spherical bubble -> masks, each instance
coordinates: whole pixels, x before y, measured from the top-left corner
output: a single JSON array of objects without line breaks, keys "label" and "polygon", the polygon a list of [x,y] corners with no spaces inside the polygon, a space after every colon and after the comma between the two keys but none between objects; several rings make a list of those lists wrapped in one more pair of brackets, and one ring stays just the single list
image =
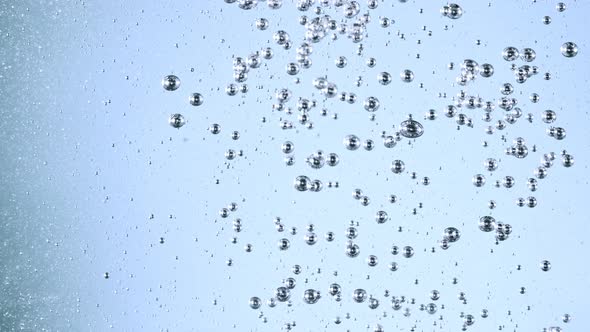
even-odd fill
[{"label": "spherical bubble", "polygon": [[283,104],[289,101],[292,95],[292,93],[290,90],[286,89],[280,89],[275,92],[275,96],[277,100],[280,104]]},{"label": "spherical bubble", "polygon": [[183,115],[177,113],[170,115],[168,122],[174,128],[180,128],[186,124],[186,121]]},{"label": "spherical bubble", "polygon": [[352,93],[348,93],[347,95],[346,93],[346,100],[349,104],[353,104],[355,103],[357,98],[356,94]]},{"label": "spherical bubble", "polygon": [[300,68],[298,64],[296,63],[290,63],[286,66],[286,70],[287,74],[292,75],[297,75],[299,72]]},{"label": "spherical bubble", "polygon": [[282,144],[281,149],[283,153],[288,154],[292,153],[294,150],[294,145],[291,141],[287,141]]},{"label": "spherical bubble", "polygon": [[335,63],[338,68],[343,68],[347,65],[347,61],[346,57],[342,56],[340,56],[335,59]]},{"label": "spherical bubble", "polygon": [[379,101],[376,97],[372,97],[372,96],[366,99],[364,103],[364,107],[367,112],[374,112],[378,110],[380,105]]},{"label": "spherical bubble", "polygon": [[280,302],[284,302],[288,301],[291,295],[290,291],[287,287],[281,286],[282,287],[278,287],[275,292],[275,298]]},{"label": "spherical bubble", "polygon": [[488,78],[494,75],[494,68],[491,64],[487,63],[485,63],[481,65],[480,71],[480,75],[483,77]]},{"label": "spherical bubble", "polygon": [[536,52],[531,48],[525,48],[521,51],[523,52],[520,54],[522,59],[527,62],[531,62],[535,60],[536,56]]},{"label": "spherical bubble", "polygon": [[437,116],[436,114],[436,110],[432,109],[431,109],[425,114],[424,119],[429,120],[435,120]]},{"label": "spherical bubble", "polygon": [[414,254],[414,249],[410,246],[405,246],[403,249],[403,256],[406,258],[411,258]]},{"label": "spherical bubble", "polygon": [[277,303],[277,300],[273,297],[274,298],[269,298],[267,301],[267,305],[271,308],[272,308],[276,307]]},{"label": "spherical bubble", "polygon": [[255,8],[257,6],[258,0],[237,0],[239,9],[248,10]]},{"label": "spherical bubble", "polygon": [[355,199],[359,200],[363,197],[363,193],[361,189],[355,189],[352,194]]},{"label": "spherical bubble", "polygon": [[333,167],[339,164],[339,158],[337,154],[335,153],[331,153],[327,155],[326,161],[327,165]]},{"label": "spherical bubble", "polygon": [[509,83],[505,83],[501,86],[500,91],[503,95],[509,95],[513,93],[514,91],[514,90],[513,86]]},{"label": "spherical bubble", "polygon": [[236,154],[235,150],[231,149],[228,149],[225,153],[225,158],[229,160],[231,160],[235,159],[236,155]]},{"label": "spherical bubble", "polygon": [[[241,83],[247,81],[248,75],[246,71],[242,71],[238,72],[234,72],[233,77],[236,82]],[[227,92],[227,87],[226,90]]]},{"label": "spherical bubble", "polygon": [[525,158],[528,154],[528,149],[526,146],[522,145],[517,145],[513,147],[512,148],[512,154],[519,159]]},{"label": "spherical bubble", "polygon": [[512,61],[516,60],[519,56],[519,52],[517,48],[513,47],[507,47],[503,50],[502,55],[505,61]]},{"label": "spherical bubble", "polygon": [[558,12],[562,12],[566,10],[566,6],[565,3],[561,2],[556,5],[556,8]]},{"label": "spherical bubble", "polygon": [[537,201],[535,197],[534,197],[531,196],[526,199],[526,203],[529,208],[532,208],[536,206],[537,205]]},{"label": "spherical bubble", "polygon": [[305,303],[309,304],[313,304],[317,303],[321,296],[319,291],[312,289],[308,289],[304,291],[304,293],[303,298]]},{"label": "spherical bubble", "polygon": [[369,257],[368,255],[367,261],[366,259],[368,265],[371,267],[373,267],[377,265],[378,263],[378,258],[374,255],[370,255]]},{"label": "spherical bubble", "polygon": [[454,105],[449,105],[444,109],[443,113],[444,113],[446,117],[451,118],[452,118],[456,115],[457,109]]},{"label": "spherical bubble", "polygon": [[231,83],[226,86],[225,90],[227,94],[227,95],[231,96],[235,96],[239,91],[239,89],[237,85],[233,83]]},{"label": "spherical bubble", "polygon": [[457,228],[453,227],[449,227],[445,229],[443,233],[443,238],[448,240],[449,242],[453,243],[459,240],[461,235],[460,236],[460,232]]},{"label": "spherical bubble", "polygon": [[387,85],[391,83],[392,81],[392,75],[387,72],[381,72],[377,77],[378,82],[383,85]]},{"label": "spherical bubble", "polygon": [[403,161],[399,160],[394,160],[392,163],[391,167],[391,171],[396,174],[398,174],[402,173],[405,169],[405,165]]},{"label": "spherical bubble", "polygon": [[393,148],[397,144],[395,138],[392,136],[386,136],[384,137],[383,138],[383,142],[385,147],[388,148]]},{"label": "spherical bubble", "polygon": [[480,70],[479,65],[475,60],[469,59],[465,59],[461,64],[461,69],[462,75],[466,77],[470,80],[475,78],[474,75],[478,74],[479,70]]},{"label": "spherical bubble", "polygon": [[311,155],[306,159],[307,164],[311,167],[315,169],[319,169],[323,167],[325,163],[325,159],[323,155],[324,154],[320,154],[316,153]]},{"label": "spherical bubble", "polygon": [[546,168],[544,167],[537,167],[534,171],[534,175],[539,179],[545,179],[548,174],[548,172]]},{"label": "spherical bubble", "polygon": [[488,158],[484,161],[484,165],[485,169],[491,172],[496,170],[498,166],[496,159],[492,158]]},{"label": "spherical bubble", "polygon": [[262,302],[260,298],[256,297],[251,297],[249,301],[249,305],[252,309],[256,309],[255,310],[260,308]]},{"label": "spherical bubble", "polygon": [[268,20],[265,18],[260,18],[256,20],[256,28],[260,30],[266,30],[269,26],[270,25]]},{"label": "spherical bubble", "polygon": [[214,124],[216,123],[212,124],[211,124],[208,129],[210,133],[214,134],[215,135],[219,134],[221,131],[221,126],[218,124]]},{"label": "spherical bubble", "polygon": [[364,302],[367,298],[367,292],[363,289],[355,289],[352,296],[354,301],[358,303],[360,303]]},{"label": "spherical bubble", "polygon": [[344,138],[343,143],[348,150],[357,150],[361,145],[361,140],[355,135],[348,135]]},{"label": "spherical bubble", "polygon": [[339,284],[335,283],[334,283],[330,285],[329,290],[329,294],[333,296],[338,295],[336,294],[341,294],[341,286]]},{"label": "spherical bubble", "polygon": [[335,97],[337,94],[338,90],[336,85],[332,83],[327,83],[326,87],[322,88],[322,95],[323,93],[326,97],[331,98]]},{"label": "spherical bubble", "polygon": [[484,216],[480,218],[479,225],[479,229],[484,232],[489,232],[493,231],[496,227],[496,223],[495,218],[494,218],[490,216]]},{"label": "spherical bubble", "polygon": [[278,245],[279,249],[283,251],[288,249],[290,247],[290,243],[288,239],[284,238],[280,240],[279,239]]},{"label": "spherical bubble", "polygon": [[433,314],[435,314],[437,310],[437,308],[436,304],[432,303],[430,303],[426,305],[426,312],[432,315]]},{"label": "spherical bubble", "polygon": [[564,323],[568,323],[571,322],[572,318],[571,315],[567,314],[565,314],[562,316],[562,320]]},{"label": "spherical bubble", "polygon": [[313,180],[311,183],[309,190],[313,192],[318,192],[322,190],[323,186],[322,182],[320,180],[316,179],[317,180]]},{"label": "spherical bubble", "polygon": [[301,192],[309,190],[311,186],[311,181],[309,177],[305,176],[297,176],[294,182],[294,186],[297,191],[301,191]]},{"label": "spherical bubble", "polygon": [[574,165],[574,157],[571,155],[566,153],[564,154],[563,154],[561,159],[562,161],[562,165],[565,167],[570,167]]},{"label": "spherical bubble", "polygon": [[293,166],[295,163],[295,158],[291,155],[284,157],[284,161],[287,166]]},{"label": "spherical bubble", "polygon": [[373,310],[378,308],[379,304],[379,300],[375,298],[371,297],[369,297],[369,301],[368,304],[369,308]]},{"label": "spherical bubble", "polygon": [[363,147],[366,151],[370,151],[374,149],[375,145],[374,141],[370,139],[368,139],[363,142]]},{"label": "spherical bubble", "polygon": [[564,128],[560,127],[555,127],[554,126],[552,135],[549,136],[551,136],[558,140],[563,140],[566,136],[566,131]]},{"label": "spherical bubble", "polygon": [[346,254],[347,256],[352,258],[356,257],[360,254],[360,250],[359,246],[355,244],[349,243],[346,248]]},{"label": "spherical bubble", "polygon": [[497,223],[497,232],[500,232],[504,234],[509,235],[512,233],[512,228],[510,224],[507,224]]},{"label": "spherical bubble", "polygon": [[290,278],[285,279],[283,282],[284,286],[288,288],[289,289],[291,289],[295,288],[296,284],[296,280],[295,279],[290,277]]},{"label": "spherical bubble", "polygon": [[552,20],[550,16],[544,16],[542,22],[544,23],[542,24],[549,25],[552,21]]},{"label": "spherical bubble", "polygon": [[545,272],[549,271],[551,268],[551,263],[547,260],[542,260],[540,264],[541,270]]},{"label": "spherical bubble", "polygon": [[371,68],[373,68],[377,63],[376,59],[371,57],[366,60],[366,65]]},{"label": "spherical bubble", "polygon": [[511,176],[505,176],[503,180],[502,181],[503,186],[506,188],[511,188],[513,187],[515,183],[515,179]]},{"label": "spherical bubble", "polygon": [[360,5],[355,1],[351,1],[350,3],[346,3],[343,7],[344,16],[347,18],[351,18],[355,16],[359,13],[360,9]]},{"label": "spherical bubble", "polygon": [[248,56],[247,63],[247,65],[251,68],[259,68],[261,64],[261,61],[259,51]]},{"label": "spherical bubble", "polygon": [[192,93],[189,97],[189,103],[194,106],[199,106],[203,104],[203,96],[199,93]]},{"label": "spherical bubble", "polygon": [[360,198],[360,201],[363,206],[368,206],[370,204],[370,200],[369,197],[365,196],[364,196]]},{"label": "spherical bubble", "polygon": [[495,209],[497,206],[497,205],[496,201],[492,200],[491,199],[488,203],[488,207],[491,209]]},{"label": "spherical bubble", "polygon": [[414,74],[411,70],[407,69],[403,71],[402,71],[400,75],[400,77],[402,81],[407,83],[412,82],[414,78]]},{"label": "spherical bubble", "polygon": [[315,233],[311,232],[310,232],[306,234],[305,234],[304,238],[305,242],[306,243],[311,246],[317,243],[318,241],[318,237]]},{"label": "spherical bubble", "polygon": [[388,266],[390,271],[397,271],[399,266],[398,265],[396,262],[391,262]]},{"label": "spherical bubble", "polygon": [[557,119],[556,114],[554,111],[550,110],[546,110],[542,112],[541,118],[544,123],[552,123]]},{"label": "spherical bubble", "polygon": [[486,180],[485,176],[481,174],[475,174],[472,179],[472,183],[477,187],[481,187],[485,184]]},{"label": "spherical bubble", "polygon": [[346,234],[345,234],[348,239],[353,239],[357,237],[358,236],[358,232],[356,228],[352,227],[348,227],[346,231]]},{"label": "spherical bubble", "polygon": [[572,42],[566,42],[560,48],[562,55],[569,58],[574,57],[576,56],[578,52],[578,48],[576,44]]},{"label": "spherical bubble", "polygon": [[437,290],[432,290],[430,293],[430,298],[435,301],[438,301],[436,300],[440,299],[440,292]]},{"label": "spherical bubble", "polygon": [[267,6],[271,9],[275,10],[281,8],[282,6],[282,0],[267,0]]},{"label": "spherical bubble", "polygon": [[386,17],[381,17],[379,22],[381,27],[385,28],[389,27],[392,23],[392,20],[390,18]]},{"label": "spherical bubble", "polygon": [[282,30],[279,30],[273,34],[273,39],[277,44],[282,45],[286,44],[290,39],[288,33]]},{"label": "spherical bubble", "polygon": [[180,86],[181,81],[180,80],[177,76],[173,75],[166,75],[162,80],[162,85],[165,90],[169,91],[173,91],[177,90]]},{"label": "spherical bubble", "polygon": [[444,16],[446,16],[450,18],[451,19],[457,19],[461,17],[463,13],[463,11],[461,7],[457,4],[452,3],[447,6],[443,7]]},{"label": "spherical bubble", "polygon": [[378,211],[375,218],[377,222],[377,223],[381,224],[385,223],[388,219],[388,215],[387,212],[383,211]]},{"label": "spherical bubble", "polygon": [[475,320],[473,315],[469,314],[467,314],[466,316],[465,314],[464,321],[465,325],[470,326],[474,324]]},{"label": "spherical bubble", "polygon": [[417,121],[413,120],[411,116],[409,116],[408,120],[402,121],[400,125],[400,134],[405,137],[408,138],[417,138],[423,135],[424,131],[422,124]]},{"label": "spherical bubble", "polygon": [[269,47],[262,49],[262,57],[267,60],[272,59],[274,54],[274,53],[270,47]]},{"label": "spherical bubble", "polygon": [[489,315],[489,313],[487,309],[482,309],[481,313],[481,317],[483,318],[487,318]]}]

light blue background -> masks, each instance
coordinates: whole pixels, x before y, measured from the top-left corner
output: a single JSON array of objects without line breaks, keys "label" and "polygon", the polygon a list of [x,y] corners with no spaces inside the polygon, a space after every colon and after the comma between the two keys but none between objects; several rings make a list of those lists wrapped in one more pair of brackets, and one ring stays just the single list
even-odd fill
[{"label": "light blue background", "polygon": [[[290,0],[274,12],[263,3],[248,12],[220,1],[5,1],[0,4],[0,81],[2,158],[0,218],[0,331],[51,331],[278,331],[285,323],[296,321],[295,331],[364,331],[367,325],[382,324],[387,331],[459,331],[462,325],[461,312],[476,316],[472,331],[540,331],[545,327],[561,325],[565,331],[587,331],[589,217],[587,212],[589,127],[588,1],[567,1],[567,11],[558,13],[554,1],[468,1],[463,1],[464,16],[452,21],[438,13],[445,1],[380,2],[377,10],[372,11],[362,56],[355,55],[357,46],[344,36],[313,45],[312,68],[300,71],[300,85],[284,72],[304,34],[298,12]],[[500,97],[499,85],[511,81],[525,117],[492,136],[485,135],[481,109],[463,111],[474,120],[474,128],[458,127],[441,112],[461,88],[453,83],[465,58],[495,65],[494,77],[471,82],[464,91],[491,100]],[[279,129],[279,119],[297,119],[271,110],[277,88],[292,90],[291,108],[299,97],[318,100],[318,107],[310,112],[315,128]],[[276,56],[248,74],[249,93],[229,98],[223,90],[232,80],[232,59],[271,46]],[[525,184],[544,153],[566,150],[575,156],[575,166],[567,169],[557,160],[534,194],[539,203],[534,209],[516,207],[514,199],[531,195]],[[541,74],[518,86],[501,52],[507,46],[535,48]],[[267,324],[247,304],[251,295],[267,300],[285,277],[297,278],[292,306],[262,307]],[[414,141],[403,140],[393,150],[382,147],[380,131],[390,132],[410,113],[424,124],[425,135]],[[513,226],[513,235],[499,246],[476,226],[480,216],[488,214]],[[339,91],[355,92],[359,99],[354,106],[335,99],[325,100],[310,82],[323,74],[338,85]],[[567,129],[567,138],[560,142],[547,136],[539,115],[544,108],[557,111],[557,125]],[[339,166],[314,170],[305,164],[305,157],[319,149],[340,154]],[[350,220],[358,221],[360,257],[346,258],[344,231]],[[505,156],[503,150],[518,136],[539,149],[522,160]],[[375,140],[374,151],[346,151],[341,140],[348,133]],[[294,191],[293,178],[303,174],[322,180],[326,188],[318,193]],[[383,291],[416,299],[409,318],[392,309]],[[436,246],[444,227],[459,227],[462,239],[445,252]],[[377,310],[352,302],[351,293],[361,287],[382,301]],[[418,309],[433,288],[440,291],[439,310],[433,317]],[[286,167],[280,147],[286,139],[295,142],[296,165]],[[272,41],[273,31],[287,30],[295,46],[286,52]],[[362,107],[362,101],[373,94],[382,102],[373,123]],[[179,91],[167,92],[159,85],[162,76],[174,73],[183,81]],[[411,260],[389,254],[390,245],[412,245],[416,252]],[[581,52],[574,58],[564,58],[558,49],[566,40],[576,42]],[[323,297],[316,305],[306,305],[301,298],[306,288],[320,289]],[[166,124],[169,114],[179,112],[187,118],[187,125],[178,131]],[[321,239],[314,247],[302,240],[308,223],[313,223]],[[335,302],[326,292],[332,281],[343,286],[343,301]],[[493,187],[494,180],[512,174],[517,184],[511,189]],[[499,158],[501,167],[492,174],[485,172],[481,163],[488,157]],[[404,159],[407,173],[395,176],[388,168],[393,159]],[[233,219],[241,218],[244,226],[236,244],[231,243]],[[377,84],[376,74],[388,70],[395,79],[388,87]],[[372,199],[366,208],[350,195],[358,187]],[[191,92],[202,92],[206,101],[198,108],[186,101]],[[416,74],[413,83],[402,83],[397,74],[408,67]],[[373,220],[376,210],[387,210],[391,220],[380,226]],[[474,188],[470,177],[483,172],[489,182],[482,188]],[[257,17],[269,18],[271,28],[261,32],[253,26]],[[239,209],[223,220],[218,211],[234,201]],[[292,241],[290,250],[280,253],[275,242],[284,236]],[[223,153],[228,149],[243,150],[244,156],[228,162]],[[349,59],[346,69],[336,69],[333,58],[342,55]],[[413,171],[432,180],[427,187],[408,176]],[[369,269],[364,260],[370,253],[379,256],[379,265]],[[396,20],[387,30],[378,25],[379,15]],[[281,216],[287,232],[276,232],[272,218]],[[543,258],[552,261],[552,270],[544,274],[538,266]],[[421,120],[431,107],[439,112],[437,121]],[[222,132],[216,136],[206,131],[211,123],[221,124]],[[568,325],[559,320],[564,312],[575,317]],[[374,69],[364,65],[368,56],[378,59]],[[537,105],[527,99],[534,91],[542,98]],[[322,238],[330,230],[337,236],[331,244]],[[391,273],[386,265],[397,260],[400,270]],[[299,263],[303,274],[294,276],[290,268]],[[456,299],[460,291],[467,293],[467,305]],[[341,13],[327,8],[325,12],[340,21]],[[388,194],[397,194],[399,203],[388,204]],[[499,208],[489,211],[488,200],[495,199]],[[486,307],[491,315],[483,320],[478,313]],[[544,14],[553,17],[550,26],[542,23]],[[242,135],[236,142],[230,138],[233,129]],[[533,124],[525,120],[527,112],[536,115]],[[339,181],[339,188],[327,188],[328,181]],[[323,106],[329,110],[328,118],[318,115]],[[253,253],[244,252],[245,243],[253,244]],[[358,75],[365,81],[361,87],[354,85]],[[549,82],[541,78],[546,71],[553,75]],[[502,117],[501,109],[494,110],[494,120]],[[292,226],[300,231],[294,236],[287,233]],[[336,316],[343,317],[340,326],[332,323]],[[449,62],[456,63],[455,71],[446,69]]]}]

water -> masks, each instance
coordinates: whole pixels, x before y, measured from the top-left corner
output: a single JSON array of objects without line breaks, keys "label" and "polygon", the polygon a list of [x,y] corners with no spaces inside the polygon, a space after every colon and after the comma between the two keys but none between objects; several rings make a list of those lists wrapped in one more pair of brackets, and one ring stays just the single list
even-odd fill
[{"label": "water", "polygon": [[585,257],[590,226],[585,206],[588,181],[590,66],[585,19],[589,2],[507,1],[449,3],[406,1],[328,1],[228,0],[166,3],[74,2],[38,3],[27,1],[0,4],[0,51],[2,167],[0,278],[0,330],[5,331],[227,331],[289,330],[298,331],[586,331],[585,303],[590,293]]}]

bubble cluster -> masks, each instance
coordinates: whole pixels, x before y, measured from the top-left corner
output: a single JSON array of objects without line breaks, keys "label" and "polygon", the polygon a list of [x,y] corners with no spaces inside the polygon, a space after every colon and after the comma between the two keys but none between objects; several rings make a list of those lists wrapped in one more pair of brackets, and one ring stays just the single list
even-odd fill
[{"label": "bubble cluster", "polygon": [[166,75],[162,80],[162,85],[165,90],[169,91],[173,91],[177,90],[180,86],[181,81],[180,80],[177,76],[173,75]]},{"label": "bubble cluster", "polygon": [[[567,151],[546,152],[561,147],[577,134],[562,118],[562,105],[547,105],[547,92],[538,86],[553,78],[545,59],[550,58],[568,62],[579,53],[575,42],[552,41],[550,49],[541,48],[536,41],[505,37],[500,45],[481,38],[471,44],[487,50],[487,54],[459,45],[462,37],[457,35],[451,60],[444,49],[438,54],[423,54],[419,48],[440,33],[450,33],[477,11],[475,3],[446,3],[436,16],[441,29],[424,25],[421,30],[409,31],[407,24],[392,32],[405,19],[402,8],[416,4],[400,0],[393,7],[401,13],[382,10],[386,1],[298,0],[288,4],[280,0],[224,0],[238,8],[260,14],[279,9],[266,17],[250,18],[250,30],[265,36],[253,52],[232,56],[226,74],[232,81],[216,89],[225,98],[236,100],[241,107],[255,101],[263,106],[248,108],[249,115],[263,113],[260,127],[234,128],[209,114],[215,123],[202,127],[220,144],[237,144],[222,148],[224,172],[233,172],[249,150],[268,156],[269,164],[278,155],[278,165],[285,167],[281,180],[271,184],[275,193],[287,188],[291,205],[317,219],[303,227],[300,220],[289,221],[275,217],[272,241],[260,240],[266,226],[256,226],[257,238],[235,214],[236,202],[220,209],[214,217],[233,231],[232,246],[244,237],[253,242],[238,242],[250,256],[263,252],[281,257],[273,271],[292,275],[251,291],[249,305],[264,323],[277,317],[261,310],[263,303],[276,312],[282,307],[289,315],[303,304],[340,310],[345,302],[364,307],[379,324],[367,322],[366,329],[385,332],[387,315],[413,323],[410,331],[424,330],[431,323],[436,330],[485,330],[481,321],[499,314],[491,309],[472,308],[472,292],[458,288],[460,275],[448,276],[445,268],[441,281],[434,276],[425,294],[395,295],[371,278],[399,275],[402,281],[430,256],[445,262],[453,273],[463,273],[461,255],[484,245],[492,247],[519,241],[528,228],[543,227],[515,217],[513,208],[524,214],[552,203],[542,193],[555,164],[568,168],[574,166],[574,156]],[[439,207],[431,210],[429,200],[437,199],[438,184],[453,193],[454,187],[467,189],[473,196],[450,200],[439,206],[462,210],[461,221]],[[201,110],[215,104],[215,89],[198,92],[189,94],[189,104]],[[374,43],[398,44],[403,61],[371,53]],[[337,312],[317,326],[346,325],[360,318],[353,313]],[[418,163],[412,155],[431,142],[441,143],[428,163]],[[273,148],[236,146],[255,131],[259,142],[270,138]],[[328,278],[323,270],[342,257],[356,272],[344,276],[339,265]],[[169,74],[160,82],[166,92],[180,89],[180,78]],[[544,29],[552,29],[560,18],[544,15],[531,20]],[[537,257],[532,262],[535,272],[550,272],[553,264]],[[169,117],[169,125],[179,129],[187,123],[184,116],[176,112]],[[292,10],[298,30],[288,28],[279,13]],[[429,68],[421,59],[428,57],[444,57],[441,67]],[[533,285],[516,285],[510,291],[523,296],[530,294]],[[446,156],[450,165],[460,166],[449,180],[438,174],[447,171]],[[347,199],[333,206],[321,203],[330,195]],[[422,278],[411,278],[411,285],[399,285],[399,290],[424,284]],[[408,39],[416,39],[418,54],[409,54]],[[424,102],[412,96],[406,105],[406,88],[425,98]],[[380,233],[396,242],[385,246],[378,242]],[[295,330],[298,321],[282,322],[284,330]],[[571,316],[559,311],[558,320],[569,324]],[[237,257],[225,260],[228,269],[237,267]],[[444,68],[446,81],[432,82]],[[342,222],[339,210],[355,215]],[[464,146],[478,147],[484,152],[463,151]],[[558,2],[557,13],[564,13],[567,5]],[[525,165],[529,173],[520,174],[516,165]],[[356,176],[346,177],[339,171],[352,170]],[[336,211],[325,220],[321,216],[332,208]],[[433,9],[415,8],[419,16]],[[341,118],[354,122],[354,126],[343,126]],[[455,317],[446,313],[453,309],[461,312]],[[561,327],[548,327],[546,331],[561,331]],[[228,127],[231,139],[222,140]],[[314,201],[320,208],[303,206]],[[483,143],[470,144],[482,136]],[[319,255],[322,267],[313,261]],[[465,161],[476,155],[476,163]],[[372,183],[372,171],[379,180]],[[264,127],[273,120],[273,128]],[[399,14],[399,24],[392,18]],[[447,129],[457,133],[452,138]],[[500,331],[508,324],[502,321]]]}]

